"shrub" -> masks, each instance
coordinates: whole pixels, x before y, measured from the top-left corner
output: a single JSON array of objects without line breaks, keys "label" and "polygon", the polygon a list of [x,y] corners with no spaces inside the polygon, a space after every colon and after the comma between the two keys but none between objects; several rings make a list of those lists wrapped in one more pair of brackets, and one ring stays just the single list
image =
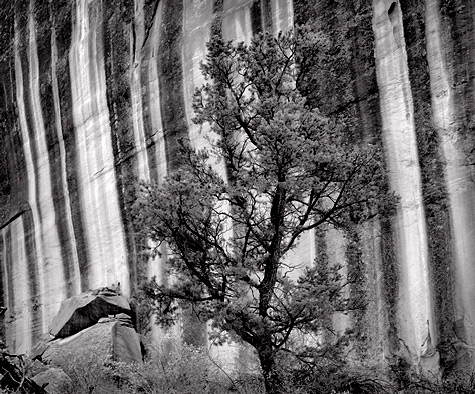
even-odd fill
[{"label": "shrub", "polygon": [[206,349],[188,345],[166,344],[149,350],[150,358],[141,364],[112,361],[100,361],[95,354],[85,354],[70,360],[66,360],[61,366],[73,381],[71,393],[86,394],[142,393],[147,394],[197,394],[220,393],[259,394],[260,381],[254,377],[236,378],[229,375],[211,358]]}]

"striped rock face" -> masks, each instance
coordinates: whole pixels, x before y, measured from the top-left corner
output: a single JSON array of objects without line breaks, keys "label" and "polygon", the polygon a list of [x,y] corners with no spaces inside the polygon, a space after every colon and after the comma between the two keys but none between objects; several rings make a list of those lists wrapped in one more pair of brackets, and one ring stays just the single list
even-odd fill
[{"label": "striped rock face", "polygon": [[[53,1],[0,1],[0,302],[8,308],[4,318],[7,344],[16,352],[29,351],[58,310],[62,300],[86,290],[120,282],[123,293],[132,296],[141,275],[164,277],[163,262],[158,257],[152,260],[141,255],[142,243],[135,238],[130,213],[137,179],[160,181],[178,165],[177,141],[188,136],[198,149],[207,145],[206,131],[193,124],[192,95],[204,81],[199,69],[210,35],[219,32],[228,40],[248,41],[258,31],[278,32],[309,20],[336,43],[334,58],[320,68],[321,84],[311,98],[325,114],[344,121],[350,131],[364,138],[379,138],[384,148],[390,188],[401,197],[396,216],[388,221],[368,223],[352,238],[333,229],[305,235],[290,258],[309,264],[318,256],[346,265],[342,272],[359,278],[347,295],[366,300],[366,311],[332,318],[336,330],[355,327],[362,331],[356,352],[382,362],[394,354],[418,365],[437,350],[447,358],[449,348],[455,348],[466,363],[473,363],[470,353],[475,347],[475,193],[473,156],[475,127],[475,5],[465,0],[390,1],[218,0],[65,0]],[[192,321],[184,320],[182,335],[195,335]]]}]

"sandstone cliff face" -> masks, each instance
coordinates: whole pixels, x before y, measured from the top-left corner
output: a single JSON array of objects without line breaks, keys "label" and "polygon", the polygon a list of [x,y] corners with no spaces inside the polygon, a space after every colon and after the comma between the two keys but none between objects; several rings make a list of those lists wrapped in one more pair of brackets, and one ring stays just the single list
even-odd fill
[{"label": "sandstone cliff face", "polygon": [[164,275],[161,260],[149,261],[139,254],[141,242],[134,238],[130,212],[135,179],[159,181],[179,164],[176,148],[178,138],[188,135],[197,148],[206,145],[205,131],[193,124],[191,102],[194,89],[204,82],[198,66],[206,51],[205,44],[212,32],[221,32],[224,38],[246,41],[258,30],[277,32],[310,19],[336,43],[334,58],[320,69],[322,83],[312,98],[326,114],[339,118],[356,137],[377,137],[384,146],[390,186],[402,198],[394,221],[367,224],[353,240],[335,232],[305,236],[298,250],[299,258],[310,262],[319,252],[348,263],[347,272],[360,278],[351,293],[366,300],[368,309],[345,320],[335,318],[335,325],[361,327],[363,334],[358,347],[360,354],[382,359],[399,355],[416,364],[438,350],[444,362],[475,345],[475,189],[473,164],[475,108],[475,5],[464,0],[388,1],[220,0],[63,0],[51,2],[33,1],[1,2],[0,54],[0,235],[1,302],[8,307],[5,321],[7,342],[17,352],[30,350],[39,334],[45,331],[63,299],[88,289],[120,282],[124,294],[133,294],[139,275]]}]

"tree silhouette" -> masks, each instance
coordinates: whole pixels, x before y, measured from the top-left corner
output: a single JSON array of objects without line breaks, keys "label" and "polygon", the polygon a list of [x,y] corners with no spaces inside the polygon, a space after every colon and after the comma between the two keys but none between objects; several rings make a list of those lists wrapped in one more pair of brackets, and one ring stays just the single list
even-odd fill
[{"label": "tree silhouette", "polygon": [[268,393],[278,393],[281,384],[275,360],[279,352],[296,350],[287,346],[295,331],[314,332],[320,330],[325,316],[349,306],[341,290],[345,284],[338,272],[338,264],[323,267],[308,261],[292,261],[288,256],[303,233],[326,225],[345,229],[393,208],[395,197],[387,191],[380,150],[370,141],[356,141],[305,101],[305,96],[313,91],[312,70],[328,56],[328,41],[305,26],[274,37],[268,34],[257,35],[249,44],[228,42],[215,35],[207,45],[208,53],[201,69],[208,83],[197,90],[194,97],[195,123],[209,128],[209,148],[196,151],[188,141],[181,141],[179,169],[168,175],[162,184],[145,183],[136,205],[137,223],[143,234],[157,244],[166,243],[168,252],[167,264],[175,279],[166,284],[153,283],[148,286],[160,324],[173,323],[180,302],[192,305],[194,313],[205,321],[210,320],[219,333],[226,332],[250,344],[258,354]]}]

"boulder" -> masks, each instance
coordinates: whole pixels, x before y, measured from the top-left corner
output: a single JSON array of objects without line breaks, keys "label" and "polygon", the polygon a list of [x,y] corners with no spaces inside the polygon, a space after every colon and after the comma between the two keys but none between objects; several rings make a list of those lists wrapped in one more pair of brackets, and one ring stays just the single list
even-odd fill
[{"label": "boulder", "polygon": [[30,379],[31,378],[49,369],[51,367],[37,359],[31,362],[27,369],[27,375]]},{"label": "boulder", "polygon": [[122,314],[122,316],[118,315],[115,318],[119,320],[113,326],[113,336],[112,357],[114,361],[121,361],[129,363],[134,362],[142,362],[142,350],[139,336],[132,324],[132,320],[126,315]]},{"label": "boulder", "polygon": [[56,338],[64,338],[75,334],[97,323],[100,318],[123,313],[131,316],[132,314],[129,302],[118,290],[106,287],[77,295],[64,300],[61,304],[59,311],[51,323],[48,332]]},{"label": "boulder", "polygon": [[72,385],[72,381],[68,375],[60,368],[50,368],[34,376],[32,379],[37,385],[41,387],[49,394],[62,394],[66,393],[70,390]]},{"label": "boulder", "polygon": [[43,354],[42,358],[45,362],[63,367],[67,370],[66,366],[71,363],[81,364],[82,363],[88,365],[93,368],[95,366],[102,366],[110,361],[137,362],[142,362],[141,350],[139,337],[133,326],[131,319],[128,315],[122,314],[116,318],[112,317],[100,319],[98,323],[75,334],[67,338],[62,338],[51,341]]}]

